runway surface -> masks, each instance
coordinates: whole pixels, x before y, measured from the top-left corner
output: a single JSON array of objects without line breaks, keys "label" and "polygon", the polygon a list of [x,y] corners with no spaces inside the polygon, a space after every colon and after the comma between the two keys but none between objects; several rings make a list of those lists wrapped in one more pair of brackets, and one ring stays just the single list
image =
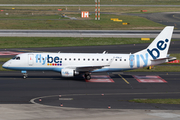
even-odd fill
[{"label": "runway surface", "polygon": [[[0,36],[4,37],[8,36],[9,37],[119,37],[138,38],[145,37],[154,38],[159,34],[161,30],[0,30]],[[173,38],[180,38],[180,30],[174,30],[172,39]]]},{"label": "runway surface", "polygon": [[[180,79],[179,81],[180,76],[179,73],[164,73],[161,72],[157,73],[129,73],[129,72],[122,74],[122,77],[116,74],[109,77],[115,81],[113,83],[101,82],[93,83],[95,82],[86,82],[82,76],[78,76],[74,78],[61,78],[58,73],[50,72],[28,72],[30,76],[26,79],[23,79],[20,72],[14,72],[0,72],[0,83],[1,81],[0,90],[1,90],[0,95],[0,100],[1,104],[28,104],[32,103],[58,107],[63,103],[63,107],[78,108],[102,108],[106,109],[109,105],[113,109],[150,109],[173,110],[180,110],[180,105],[153,104],[149,104],[135,103],[128,102],[128,100],[135,99],[142,99],[173,98],[180,98]],[[136,80],[132,75],[140,75],[159,76],[168,82],[166,83],[141,83]],[[122,78],[126,79],[130,84],[127,84]],[[105,73],[101,74],[95,74],[98,75],[104,75]]]}]

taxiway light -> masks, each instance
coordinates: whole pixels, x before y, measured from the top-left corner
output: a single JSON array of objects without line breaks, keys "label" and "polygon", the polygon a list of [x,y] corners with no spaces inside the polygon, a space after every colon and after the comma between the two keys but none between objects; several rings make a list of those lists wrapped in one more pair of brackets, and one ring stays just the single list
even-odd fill
[{"label": "taxiway light", "polygon": [[63,107],[63,104],[61,102],[60,106]]},{"label": "taxiway light", "polygon": [[43,99],[39,99],[40,103],[42,100]]},{"label": "taxiway light", "polygon": [[109,104],[108,109],[111,109],[111,106]]}]

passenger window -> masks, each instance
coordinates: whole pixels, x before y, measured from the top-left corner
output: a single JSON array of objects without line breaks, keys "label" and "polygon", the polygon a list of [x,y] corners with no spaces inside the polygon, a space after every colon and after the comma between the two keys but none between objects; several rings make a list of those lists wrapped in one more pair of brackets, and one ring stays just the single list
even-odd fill
[{"label": "passenger window", "polygon": [[78,60],[80,61],[80,57]]},{"label": "passenger window", "polygon": [[103,59],[102,60],[103,62]]},{"label": "passenger window", "polygon": [[105,60],[108,61],[108,59]]},{"label": "passenger window", "polygon": [[123,60],[126,61],[126,59]]},{"label": "passenger window", "polygon": [[76,60],[74,57],[74,62]]}]

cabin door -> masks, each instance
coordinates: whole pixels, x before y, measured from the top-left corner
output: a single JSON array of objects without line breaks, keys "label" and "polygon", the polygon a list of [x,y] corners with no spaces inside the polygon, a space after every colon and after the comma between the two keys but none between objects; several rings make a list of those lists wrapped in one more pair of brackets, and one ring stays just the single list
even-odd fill
[{"label": "cabin door", "polygon": [[33,66],[33,61],[34,55],[32,54],[28,54],[28,62],[29,66]]}]

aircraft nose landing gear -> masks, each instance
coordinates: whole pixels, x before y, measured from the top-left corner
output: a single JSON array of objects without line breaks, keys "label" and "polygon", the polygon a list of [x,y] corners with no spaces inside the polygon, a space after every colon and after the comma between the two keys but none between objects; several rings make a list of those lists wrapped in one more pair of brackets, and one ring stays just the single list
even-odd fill
[{"label": "aircraft nose landing gear", "polygon": [[22,75],[23,73],[23,77],[25,80],[28,76],[27,71],[21,71]]}]

